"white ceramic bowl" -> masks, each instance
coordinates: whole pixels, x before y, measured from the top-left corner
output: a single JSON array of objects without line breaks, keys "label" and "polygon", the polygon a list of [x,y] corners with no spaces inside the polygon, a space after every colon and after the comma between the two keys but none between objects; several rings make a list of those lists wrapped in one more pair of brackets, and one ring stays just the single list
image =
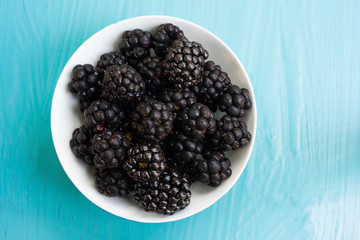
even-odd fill
[{"label": "white ceramic bowl", "polygon": [[[51,112],[51,127],[53,140],[58,157],[67,175],[82,194],[99,207],[117,216],[128,219],[141,222],[169,222],[185,218],[195,214],[209,207],[230,190],[242,173],[249,159],[255,141],[256,125],[256,106],[254,93],[250,81],[244,68],[239,60],[229,47],[211,32],[191,22],[177,18],[165,16],[143,16],[124,20],[109,26],[96,33],[81,45],[66,64],[60,76],[54,93]],[[217,188],[213,188],[201,183],[193,183],[191,202],[187,208],[170,216],[163,215],[144,211],[133,202],[130,197],[124,198],[109,198],[98,192],[93,181],[93,170],[87,165],[73,155],[69,145],[73,130],[83,124],[83,117],[79,110],[78,100],[68,91],[67,85],[71,78],[72,69],[75,65],[89,63],[95,65],[101,54],[118,49],[119,38],[125,30],[138,28],[153,31],[158,25],[169,22],[175,24],[183,30],[188,39],[199,42],[207,49],[210,55],[209,59],[214,61],[222,67],[223,71],[227,72],[233,83],[246,88],[250,91],[253,107],[247,114],[245,120],[253,137],[250,143],[245,147],[227,154],[232,164],[232,176],[224,182]]]}]

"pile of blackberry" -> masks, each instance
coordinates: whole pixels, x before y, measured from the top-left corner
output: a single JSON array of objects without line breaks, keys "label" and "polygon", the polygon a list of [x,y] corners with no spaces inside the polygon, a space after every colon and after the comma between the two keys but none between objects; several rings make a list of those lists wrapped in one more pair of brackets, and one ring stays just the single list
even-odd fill
[{"label": "pile of blackberry", "polygon": [[[75,129],[70,140],[70,146],[75,156],[92,167],[94,174],[94,184],[99,192],[109,197],[131,197],[135,203],[146,211],[172,215],[190,204],[191,193],[190,188],[192,183],[197,181],[216,188],[232,174],[231,163],[224,153],[228,151],[232,151],[245,146],[251,141],[251,134],[248,130],[244,118],[252,106],[249,90],[232,84],[228,74],[218,65],[208,59],[210,53],[198,42],[190,41],[179,27],[169,23],[163,23],[153,32],[137,29],[125,31],[121,37],[119,49],[101,55],[94,68],[92,64],[76,65],[73,70],[71,81],[68,85],[69,90],[78,98],[81,111],[84,115],[83,125]],[[217,109],[219,114],[214,114]]]}]

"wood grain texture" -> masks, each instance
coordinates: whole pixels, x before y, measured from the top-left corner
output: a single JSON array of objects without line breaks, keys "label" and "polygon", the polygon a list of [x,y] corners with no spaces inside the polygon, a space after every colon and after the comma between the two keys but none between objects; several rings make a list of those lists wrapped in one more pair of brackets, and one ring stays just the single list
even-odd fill
[{"label": "wood grain texture", "polygon": [[[360,239],[360,149],[359,145],[360,133],[360,2],[355,0],[335,1],[284,1],[267,1],[263,0],[247,1],[139,1],[13,1],[1,0],[0,5],[0,107],[0,133],[0,239],[250,239]],[[131,17],[150,14],[169,15],[190,20],[210,30],[226,42],[241,60],[248,72],[255,91],[258,108],[258,131],[254,151],[244,173],[231,191],[210,208],[188,219],[166,224],[145,224],[128,221],[114,216],[100,209],[87,200],[70,182],[60,165],[52,144],[50,128],[50,109],[53,91],[62,69],[72,54],[88,37],[109,24]]]}]

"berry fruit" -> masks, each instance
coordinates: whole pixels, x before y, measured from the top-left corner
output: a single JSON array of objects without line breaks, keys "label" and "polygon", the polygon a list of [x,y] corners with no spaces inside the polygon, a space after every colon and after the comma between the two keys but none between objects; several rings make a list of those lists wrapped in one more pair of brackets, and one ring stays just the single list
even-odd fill
[{"label": "berry fruit", "polygon": [[126,173],[136,181],[144,182],[149,181],[153,181],[157,180],[164,171],[167,165],[167,161],[163,152],[159,145],[148,143],[144,143],[146,144],[141,144],[131,148],[128,151],[128,157],[124,163],[123,168],[128,172]]}]

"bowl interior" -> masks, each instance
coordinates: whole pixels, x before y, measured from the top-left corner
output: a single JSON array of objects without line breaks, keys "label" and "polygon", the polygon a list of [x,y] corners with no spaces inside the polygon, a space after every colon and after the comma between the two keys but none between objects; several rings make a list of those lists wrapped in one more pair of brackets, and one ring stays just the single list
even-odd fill
[{"label": "bowl interior", "polygon": [[[67,175],[82,194],[99,207],[115,215],[128,219],[141,222],[167,222],[182,219],[197,213],[213,204],[227,192],[237,181],[244,169],[250,156],[255,141],[256,125],[256,106],[254,93],[249,79],[242,65],[234,53],[217,37],[203,28],[193,23],[178,18],[163,16],[144,16],[128,19],[108,26],[95,34],[81,45],[66,64],[59,78],[53,98],[51,113],[51,125],[53,140],[58,157]],[[67,85],[71,78],[71,70],[75,65],[89,63],[95,65],[101,54],[118,49],[119,39],[124,31],[139,28],[151,31],[155,30],[158,25],[170,22],[179,26],[190,40],[200,42],[209,52],[209,59],[220,65],[224,71],[228,73],[233,83],[249,89],[253,103],[253,107],[248,113],[245,120],[253,137],[252,141],[245,147],[236,151],[227,153],[227,157],[231,160],[233,175],[217,188],[213,188],[200,183],[195,183],[191,189],[192,193],[191,204],[185,209],[170,216],[146,212],[134,204],[130,198],[109,198],[99,193],[96,189],[93,180],[93,169],[74,156],[69,146],[73,130],[83,124],[83,117],[79,110],[78,100],[67,90]]]}]

